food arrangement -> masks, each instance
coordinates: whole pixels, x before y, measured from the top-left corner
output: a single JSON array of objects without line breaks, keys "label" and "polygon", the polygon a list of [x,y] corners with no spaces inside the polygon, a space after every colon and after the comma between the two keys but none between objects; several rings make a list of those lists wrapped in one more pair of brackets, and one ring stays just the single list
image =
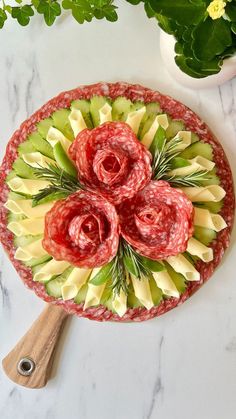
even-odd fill
[{"label": "food arrangement", "polygon": [[1,241],[17,271],[25,284],[46,301],[60,305],[70,313],[100,321],[143,321],[164,313],[185,301],[211,276],[229,244],[234,214],[234,197],[232,176],[228,162],[221,146],[204,123],[187,107],[169,97],[141,86],[124,83],[99,83],[91,86],[84,86],[61,94],[50,101],[20,126],[8,144],[1,171],[1,194],[0,227]]}]

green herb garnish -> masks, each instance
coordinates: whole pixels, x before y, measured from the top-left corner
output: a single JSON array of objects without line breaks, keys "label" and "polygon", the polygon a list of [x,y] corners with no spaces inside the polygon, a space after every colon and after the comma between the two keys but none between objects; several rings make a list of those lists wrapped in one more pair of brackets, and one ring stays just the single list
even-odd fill
[{"label": "green herb garnish", "polygon": [[[155,180],[159,180],[163,178],[167,172],[171,170],[171,163],[174,158],[181,152],[177,147],[181,143],[182,139],[178,137],[176,137],[167,142],[167,140],[163,139],[162,143],[157,146],[153,154],[152,169],[153,167],[153,177]],[[155,142],[155,137],[154,140]]]},{"label": "green herb garnish", "polygon": [[209,180],[209,178],[205,175],[209,172],[205,171],[201,170],[202,171],[196,171],[187,175],[183,176],[178,176],[172,175],[174,176],[168,176],[168,174],[163,175],[163,180],[165,180],[169,182],[173,187],[191,187],[200,186],[203,181]]}]

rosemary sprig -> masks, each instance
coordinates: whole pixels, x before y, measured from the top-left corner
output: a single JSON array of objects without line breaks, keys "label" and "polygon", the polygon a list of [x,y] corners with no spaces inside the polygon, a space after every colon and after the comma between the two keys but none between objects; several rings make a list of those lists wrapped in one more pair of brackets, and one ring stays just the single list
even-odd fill
[{"label": "rosemary sprig", "polygon": [[35,195],[33,197],[33,205],[37,205],[41,200],[55,194],[62,195],[66,196],[78,190],[83,188],[79,181],[75,178],[61,169],[57,166],[49,163],[47,168],[40,167],[34,170],[36,176],[39,178],[50,182],[49,186],[41,190]]},{"label": "rosemary sprig", "polygon": [[156,149],[153,158],[152,166],[153,170],[153,177],[155,180],[159,180],[163,178],[165,175],[165,173],[171,170],[171,162],[180,152],[180,150],[176,150],[177,146],[181,143],[182,139],[178,137],[176,137],[167,142],[165,138],[160,148],[158,146]]},{"label": "rosemary sprig", "polygon": [[129,288],[128,276],[129,276],[124,263],[124,252],[122,240],[120,240],[119,247],[117,254],[113,260],[113,265],[111,271],[112,284],[111,287],[114,293],[115,294],[120,295],[120,291],[123,290],[123,291],[127,296],[128,294],[128,286]]},{"label": "rosemary sprig", "polygon": [[174,176],[168,176],[168,174],[164,174],[163,180],[165,180],[169,182],[172,186],[177,187],[200,186],[203,181],[206,181],[210,179],[205,175],[209,172],[202,170],[200,171],[196,171],[187,175],[183,176],[178,176],[172,175]]}]

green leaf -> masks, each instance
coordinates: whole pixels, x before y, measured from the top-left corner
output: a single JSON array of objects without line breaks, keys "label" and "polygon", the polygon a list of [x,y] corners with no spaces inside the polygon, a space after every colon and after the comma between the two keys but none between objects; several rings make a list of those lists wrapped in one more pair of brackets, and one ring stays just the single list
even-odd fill
[{"label": "green leaf", "polygon": [[142,0],[126,0],[127,2],[133,5],[137,5],[141,3],[141,1],[144,1]]},{"label": "green leaf", "polygon": [[126,254],[124,254],[123,259],[125,267],[128,271],[130,273],[136,277],[139,277],[140,275],[139,271],[136,264],[135,263],[132,257]]},{"label": "green leaf", "polygon": [[149,150],[154,157],[155,154],[157,149],[160,150],[162,149],[164,142],[166,138],[166,133],[164,129],[160,126],[159,126],[157,130],[151,145]]},{"label": "green leaf", "polygon": [[188,0],[175,0],[174,2],[170,0],[150,0],[149,2],[153,10],[162,15],[174,20],[180,24],[188,26],[191,24],[197,24],[204,18],[206,10],[206,5],[205,1],[199,0],[200,1],[191,2]]},{"label": "green leaf", "polygon": [[61,13],[61,9],[60,5],[57,1],[45,0],[40,0],[38,5],[37,10],[39,13],[44,15],[44,19],[47,25],[50,26],[53,24],[57,16],[59,16]]},{"label": "green leaf", "polygon": [[236,5],[228,2],[226,6],[225,11],[226,14],[232,22],[236,22]]},{"label": "green leaf", "polygon": [[154,272],[159,272],[165,270],[165,269],[164,265],[159,262],[142,256],[141,259],[143,265],[151,271]]},{"label": "green leaf", "polygon": [[21,7],[12,7],[12,17],[17,20],[20,25],[25,26],[29,23],[30,19],[34,14],[34,12],[31,5],[25,5]]},{"label": "green leaf", "polygon": [[149,2],[145,2],[144,7],[147,17],[150,18],[155,17],[156,13],[155,12],[152,8]]},{"label": "green leaf", "polygon": [[223,19],[223,18],[215,20],[209,18],[203,22],[196,27],[193,33],[193,41],[192,46],[195,57],[200,60],[206,61],[210,61],[217,55],[221,54],[225,49],[231,45],[232,41],[230,26],[229,22]]},{"label": "green leaf", "polygon": [[87,0],[63,0],[62,5],[63,9],[70,9],[72,12],[73,17],[81,24],[85,22],[86,21],[90,22],[94,16],[92,8]]},{"label": "green leaf", "polygon": [[0,29],[3,28],[4,24],[7,19],[7,15],[5,11],[5,9],[4,11],[1,7],[0,9]]},{"label": "green leaf", "polygon": [[114,22],[118,20],[118,16],[116,10],[115,11],[116,7],[114,6],[110,5],[102,8],[101,11],[106,19],[107,20],[111,22]]},{"label": "green leaf", "polygon": [[232,32],[236,35],[236,23],[232,23],[231,28]]},{"label": "green leaf", "polygon": [[108,279],[112,272],[113,262],[112,260],[111,262],[101,268],[99,271],[89,282],[90,283],[94,285],[101,285],[105,283]]},{"label": "green leaf", "polygon": [[187,63],[187,59],[182,54],[181,56],[177,56],[175,57],[175,61],[178,67],[185,73],[191,77],[196,78],[202,78],[206,77],[206,75],[202,73],[196,71],[191,68]]}]

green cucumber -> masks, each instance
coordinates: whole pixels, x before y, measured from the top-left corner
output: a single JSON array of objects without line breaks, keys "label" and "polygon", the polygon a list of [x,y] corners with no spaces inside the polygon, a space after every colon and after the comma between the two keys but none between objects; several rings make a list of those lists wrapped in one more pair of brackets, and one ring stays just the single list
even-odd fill
[{"label": "green cucumber", "polygon": [[109,102],[105,97],[101,96],[95,96],[91,98],[90,103],[90,111],[92,118],[94,126],[98,126],[100,123],[99,111],[106,103],[110,103]]},{"label": "green cucumber", "polygon": [[6,178],[6,182],[10,181],[12,179],[17,176],[16,172],[13,170],[11,170],[8,174]]},{"label": "green cucumber", "polygon": [[208,173],[204,176],[208,179],[206,180],[201,181],[201,186],[215,185],[219,185],[220,184],[220,180],[218,176],[216,174],[216,170],[215,168]]},{"label": "green cucumber", "polygon": [[140,307],[142,306],[140,302],[136,296],[135,296],[134,292],[133,287],[130,286],[129,289],[129,291],[127,299],[127,306],[131,308],[135,308]]},{"label": "green cucumber", "polygon": [[51,116],[51,117],[53,121],[53,126],[59,130],[63,133],[65,137],[72,141],[74,140],[74,134],[70,124],[70,122],[68,118],[70,114],[71,111],[67,109],[61,109],[59,110],[54,112]]},{"label": "green cucumber", "polygon": [[53,125],[53,120],[50,118],[48,118],[41,121],[37,124],[37,128],[38,132],[44,140],[45,139],[46,139],[48,132],[48,131]]},{"label": "green cucumber", "polygon": [[113,101],[112,106],[112,118],[113,120],[117,120],[126,121],[128,114],[130,111],[132,103],[129,99],[120,96]]},{"label": "green cucumber", "polygon": [[161,289],[158,288],[154,279],[154,278],[151,277],[149,280],[149,284],[152,297],[153,302],[155,306],[158,306],[160,303],[163,297],[163,293],[162,293]]},{"label": "green cucumber", "polygon": [[166,134],[166,138],[169,139],[175,137],[178,132],[181,131],[185,130],[185,126],[183,122],[184,121],[178,120],[174,120],[170,119],[168,129],[167,127]]},{"label": "green cucumber", "polygon": [[40,258],[32,258],[31,260],[23,262],[26,266],[30,267],[34,267],[38,265],[40,265],[45,262],[47,262],[53,258],[48,254]]},{"label": "green cucumber", "polygon": [[44,139],[41,136],[38,132],[33,132],[33,133],[29,135],[28,139],[33,145],[36,149],[44,155],[53,159],[54,158],[53,151],[53,150],[50,144]]},{"label": "green cucumber", "polygon": [[190,163],[189,162],[189,161],[180,157],[175,157],[175,158],[171,160],[171,170],[179,168],[186,167],[192,164]]},{"label": "green cucumber", "polygon": [[23,153],[24,154],[35,152],[37,151],[36,149],[31,142],[27,140],[28,141],[25,141],[19,145],[18,150],[20,157]]},{"label": "green cucumber", "polygon": [[191,142],[192,144],[196,142],[200,141],[200,139],[198,135],[192,132],[191,133]]},{"label": "green cucumber", "polygon": [[69,267],[60,275],[55,277],[49,281],[45,284],[45,287],[47,294],[56,298],[61,298],[62,296],[61,288],[64,283],[73,269],[73,267]]},{"label": "green cucumber", "polygon": [[218,202],[213,202],[209,201],[209,202],[196,203],[195,206],[200,208],[207,209],[211,212],[214,213],[219,213],[221,210],[223,206],[224,200],[222,200]]},{"label": "green cucumber", "polygon": [[89,129],[93,128],[93,124],[90,112],[90,101],[82,99],[80,99],[72,102],[71,107],[77,109],[81,111],[83,117],[86,124]]},{"label": "green cucumber", "polygon": [[19,221],[27,218],[22,214],[15,214],[11,212],[8,212],[7,217],[9,223],[15,221]]},{"label": "green cucumber", "polygon": [[207,246],[216,238],[217,234],[214,230],[198,226],[195,226],[194,231],[194,237],[202,243]]},{"label": "green cucumber", "polygon": [[17,247],[24,247],[42,238],[42,235],[35,236],[31,235],[27,235],[25,236],[17,237],[16,235],[14,238],[14,245]]},{"label": "green cucumber", "polygon": [[88,284],[87,283],[83,285],[75,298],[75,300],[74,298],[75,303],[79,304],[85,301],[88,288]]},{"label": "green cucumber", "polygon": [[35,169],[27,164],[25,163],[23,159],[19,157],[14,162],[12,166],[17,176],[27,179],[38,179],[36,175],[35,174]]},{"label": "green cucumber", "polygon": [[77,171],[74,165],[65,152],[60,142],[57,142],[53,148],[54,157],[60,168],[67,173],[76,178],[77,178]]},{"label": "green cucumber", "polygon": [[147,132],[148,132],[152,125],[156,117],[161,111],[159,103],[155,102],[154,102],[146,105],[146,111],[144,115],[140,124],[138,137],[141,139],[142,139]]},{"label": "green cucumber", "polygon": [[197,156],[201,156],[209,160],[213,160],[213,153],[211,145],[207,143],[201,142],[203,141],[199,141],[192,144],[180,153],[179,157],[181,157],[187,159],[191,159]]},{"label": "green cucumber", "polygon": [[166,268],[169,274],[177,289],[181,294],[185,291],[187,287],[185,278],[182,274],[178,273],[167,263],[165,263]]}]

